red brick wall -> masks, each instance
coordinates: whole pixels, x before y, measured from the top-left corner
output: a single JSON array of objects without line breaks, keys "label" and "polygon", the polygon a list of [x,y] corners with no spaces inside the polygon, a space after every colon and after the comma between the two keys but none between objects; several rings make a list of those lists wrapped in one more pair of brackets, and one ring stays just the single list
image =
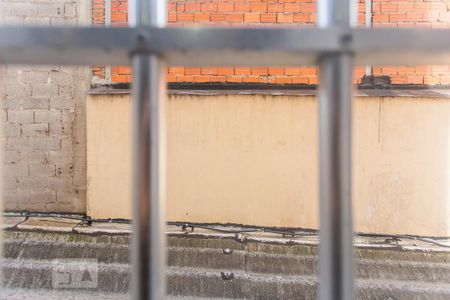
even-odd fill
[{"label": "red brick wall", "polygon": [[[168,20],[169,26],[246,26],[259,27],[274,26],[307,27],[316,26],[317,18],[317,5],[316,0],[168,0]],[[170,67],[168,71],[168,82],[223,82],[246,83],[303,84],[316,84],[318,80],[316,68],[312,66],[302,67],[243,67],[234,68],[222,67]],[[372,7],[372,17],[373,27],[447,28],[450,24],[450,2],[443,0],[402,0],[398,1],[384,0],[373,0]],[[449,66],[418,66],[414,67],[390,66],[372,66],[373,75],[389,75],[393,84],[450,84],[450,71]],[[127,26],[127,0],[111,0],[111,26]],[[111,81],[116,82],[131,82],[130,68],[126,67],[111,67]],[[93,24],[104,24],[104,0],[93,0]],[[358,23],[364,26],[365,18],[365,0],[358,0]],[[366,72],[364,67],[356,67],[354,83],[359,83]],[[105,78],[104,67],[93,67],[94,76]]]}]

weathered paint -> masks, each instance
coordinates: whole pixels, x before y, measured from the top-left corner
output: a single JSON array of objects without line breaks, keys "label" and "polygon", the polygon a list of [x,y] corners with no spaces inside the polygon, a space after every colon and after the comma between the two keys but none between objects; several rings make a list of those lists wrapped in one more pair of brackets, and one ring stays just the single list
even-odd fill
[{"label": "weathered paint", "polygon": [[[314,96],[223,95],[219,96],[170,95],[168,101],[168,191],[167,220],[178,221],[235,223],[255,225],[318,228],[318,213],[317,106]],[[361,232],[402,233],[436,236],[449,236],[450,229],[450,100],[442,98],[376,97],[360,97],[355,101],[354,112],[353,174],[354,214],[356,230]],[[94,217],[131,218],[131,116],[129,95],[89,95],[87,100],[88,214]]]}]

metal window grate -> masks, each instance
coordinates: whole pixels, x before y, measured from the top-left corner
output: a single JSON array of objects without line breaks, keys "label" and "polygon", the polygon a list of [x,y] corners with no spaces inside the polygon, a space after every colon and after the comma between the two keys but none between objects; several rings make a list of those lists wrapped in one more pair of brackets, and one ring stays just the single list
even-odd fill
[{"label": "metal window grate", "polygon": [[350,27],[355,14],[351,0],[319,0],[319,28],[299,29],[197,28],[165,28],[166,9],[164,1],[154,0],[136,0],[129,4],[133,28],[62,28],[0,27],[0,62],[12,64],[83,64],[87,65],[132,64],[134,77],[133,91],[134,151],[134,196],[133,299],[163,299],[166,291],[164,217],[165,191],[165,83],[166,65],[272,65],[287,66],[320,64],[319,120],[320,140],[320,262],[319,299],[354,299],[351,206],[351,136],[352,64],[374,64],[450,63],[450,30],[378,29],[357,29]]}]

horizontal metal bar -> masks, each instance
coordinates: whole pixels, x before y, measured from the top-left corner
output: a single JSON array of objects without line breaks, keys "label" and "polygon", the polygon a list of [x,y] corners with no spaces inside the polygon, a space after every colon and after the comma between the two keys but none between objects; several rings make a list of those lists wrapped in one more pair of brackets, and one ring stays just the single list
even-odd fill
[{"label": "horizontal metal bar", "polygon": [[450,64],[450,30],[446,29],[397,29],[380,28],[376,29],[356,29],[352,31],[351,51],[355,53],[355,60],[357,65],[365,65],[369,64],[374,65],[407,65],[430,64]]},{"label": "horizontal metal bar", "polygon": [[126,65],[131,63],[131,54],[137,52],[157,54],[164,58],[169,65],[183,65],[188,66],[205,65],[291,66],[316,64],[319,55],[341,52],[352,52],[355,56],[355,64],[450,64],[450,29],[356,29],[342,30],[334,28],[276,29],[224,28],[78,28],[12,27],[0,27],[0,64],[64,64],[93,65],[105,64]]},{"label": "horizontal metal bar", "polygon": [[23,28],[0,28],[0,63],[25,64],[82,64],[86,65],[97,64],[130,64],[130,56],[132,52],[155,53],[165,58],[168,63],[174,65],[232,65],[309,64],[314,64],[316,55],[320,51],[335,51],[339,49],[338,36],[337,31],[333,30],[310,29],[306,30],[285,30],[277,29],[263,30],[259,29],[191,28],[36,28]]}]

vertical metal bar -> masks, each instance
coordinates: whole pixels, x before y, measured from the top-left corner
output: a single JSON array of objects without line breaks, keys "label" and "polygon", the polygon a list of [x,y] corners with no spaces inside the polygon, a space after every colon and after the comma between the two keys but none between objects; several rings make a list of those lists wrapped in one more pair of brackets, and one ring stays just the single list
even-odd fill
[{"label": "vertical metal bar", "polygon": [[[163,61],[155,55],[143,54],[138,54],[132,57],[133,75],[133,113],[134,147],[133,156],[134,162],[133,169],[133,201],[134,205],[132,254],[133,258],[133,299],[140,300],[148,299],[159,300],[165,298],[166,290],[166,258],[165,235],[165,159],[166,150],[165,145],[165,127],[166,67]],[[137,27],[146,26],[152,26],[161,27],[165,26],[166,9],[164,0],[133,0],[130,6],[130,24]],[[145,31],[139,37],[145,39]]]},{"label": "vertical metal bar", "polygon": [[[111,26],[111,0],[104,0],[104,26],[107,27]],[[105,66],[105,81],[108,83],[112,82],[111,81],[111,67],[112,66],[109,65]]]},{"label": "vertical metal bar", "polygon": [[[371,28],[372,26],[372,0],[366,0],[365,3],[365,27],[367,28]],[[366,71],[365,73],[367,76],[372,75],[372,67],[371,65],[367,65],[365,69],[366,69]]]},{"label": "vertical metal bar", "polygon": [[[320,234],[319,257],[319,299],[323,300],[338,299],[346,300],[354,298],[353,271],[353,239],[351,201],[351,132],[352,78],[353,70],[351,54],[342,52],[323,56],[319,59],[320,75],[319,106],[319,139],[320,149],[319,154],[320,176],[319,182],[320,188]],[[356,17],[354,4],[352,0],[319,0],[319,24],[323,27],[338,26],[345,29],[355,24]]]}]

